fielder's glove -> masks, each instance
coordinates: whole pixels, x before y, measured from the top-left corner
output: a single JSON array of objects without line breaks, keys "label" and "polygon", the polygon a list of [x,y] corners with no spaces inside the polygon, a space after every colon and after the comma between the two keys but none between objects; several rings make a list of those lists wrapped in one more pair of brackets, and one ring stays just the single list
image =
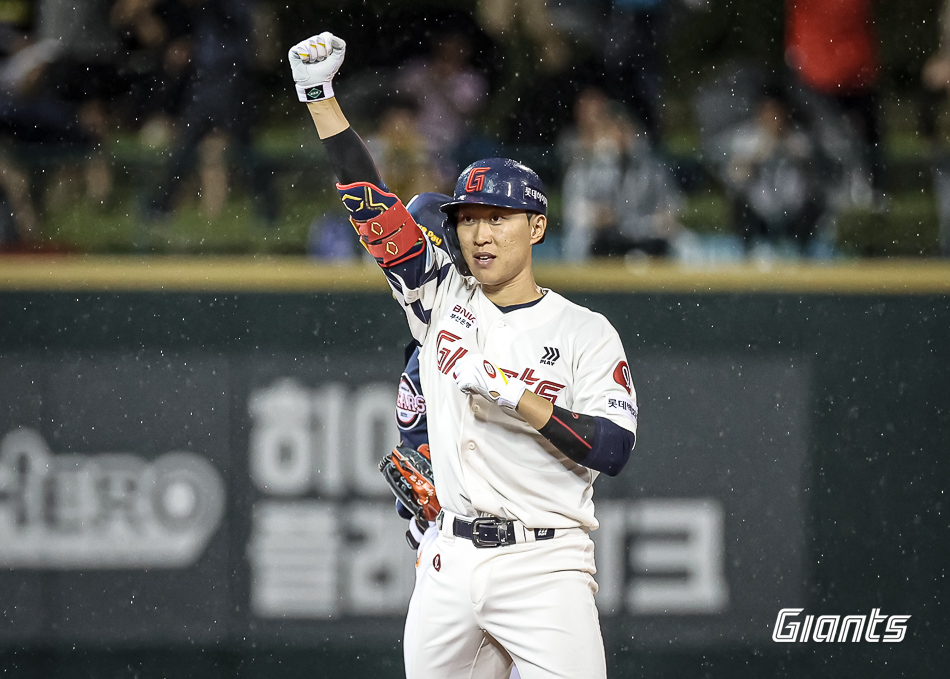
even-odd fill
[{"label": "fielder's glove", "polygon": [[460,390],[468,394],[478,394],[500,406],[510,409],[516,409],[519,402],[527,387],[525,383],[519,379],[506,376],[503,371],[480,354],[470,352],[457,361],[453,376]]},{"label": "fielder's glove", "polygon": [[332,81],[343,61],[346,47],[345,42],[341,39],[328,32],[323,32],[299,43],[290,49],[288,55],[298,97],[301,102],[317,101],[333,97]]},{"label": "fielder's glove", "polygon": [[393,451],[382,459],[379,465],[380,470],[400,504],[412,513],[416,520],[424,524],[435,519],[441,509],[435,490],[428,446],[424,444],[417,450],[401,445],[397,446]]}]

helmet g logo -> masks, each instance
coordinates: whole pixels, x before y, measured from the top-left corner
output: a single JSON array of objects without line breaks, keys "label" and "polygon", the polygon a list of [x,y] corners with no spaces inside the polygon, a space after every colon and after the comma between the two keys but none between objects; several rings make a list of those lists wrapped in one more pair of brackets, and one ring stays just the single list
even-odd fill
[{"label": "helmet g logo", "polygon": [[483,174],[492,168],[488,167],[477,167],[472,169],[469,175],[465,187],[466,193],[479,192],[483,190],[485,178]]}]

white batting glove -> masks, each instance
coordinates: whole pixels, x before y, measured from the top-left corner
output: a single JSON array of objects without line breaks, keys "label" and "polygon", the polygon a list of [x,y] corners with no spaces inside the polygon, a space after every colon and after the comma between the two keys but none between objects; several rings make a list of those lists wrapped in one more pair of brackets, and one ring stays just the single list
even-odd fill
[{"label": "white batting glove", "polygon": [[501,369],[486,359],[483,355],[469,352],[457,361],[453,376],[459,388],[462,392],[469,394],[478,394],[500,406],[515,410],[528,385],[519,379],[507,377]]},{"label": "white batting glove", "polygon": [[328,32],[323,32],[299,43],[290,49],[288,55],[298,97],[301,102],[319,101],[333,96],[332,80],[343,62],[346,46],[343,40]]}]

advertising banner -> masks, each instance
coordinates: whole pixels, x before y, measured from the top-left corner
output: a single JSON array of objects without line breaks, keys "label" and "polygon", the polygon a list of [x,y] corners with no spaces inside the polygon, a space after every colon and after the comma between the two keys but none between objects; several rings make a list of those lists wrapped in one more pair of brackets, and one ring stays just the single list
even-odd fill
[{"label": "advertising banner", "polygon": [[[376,464],[396,443],[395,410],[407,336],[404,318],[387,293],[86,292],[6,292],[0,296],[0,665],[25,667],[23,677],[86,676],[106,664],[155,663],[155,671],[171,677],[200,660],[210,676],[267,679],[291,665],[307,677],[317,655],[328,662],[324,676],[400,676],[403,617],[412,588],[414,557]],[[941,676],[950,621],[945,573],[947,454],[950,426],[950,307],[942,295],[725,294],[595,293],[570,297],[608,317],[620,333],[639,400],[638,446],[621,475],[595,482],[598,604],[612,676],[883,676],[898,664],[908,676]],[[403,416],[423,406],[425,395],[402,394]]]},{"label": "advertising banner", "polygon": [[[218,354],[140,352],[48,358],[11,354],[0,358],[0,592],[9,603],[0,638],[49,642],[199,642],[254,639],[304,645],[360,632],[381,639],[397,639],[412,587],[414,555],[404,542],[405,522],[394,513],[391,493],[377,470],[379,460],[398,440],[394,414],[400,368],[397,355],[382,365],[370,355]],[[708,644],[769,639],[771,618],[784,601],[799,601],[803,584],[801,479],[806,455],[809,370],[776,356],[767,360],[682,355],[631,357],[631,370],[642,401],[643,432],[631,462],[620,477],[598,479],[595,495],[601,528],[594,532],[604,631],[644,644]]]}]

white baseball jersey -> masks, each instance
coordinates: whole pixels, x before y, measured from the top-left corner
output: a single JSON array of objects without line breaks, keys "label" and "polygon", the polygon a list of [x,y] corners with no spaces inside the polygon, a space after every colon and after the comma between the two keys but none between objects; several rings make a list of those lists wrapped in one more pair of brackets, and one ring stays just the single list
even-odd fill
[{"label": "white baseball jersey", "polygon": [[504,409],[479,396],[461,393],[452,375],[454,364],[467,351],[479,351],[508,375],[523,380],[533,392],[572,412],[604,417],[635,434],[638,423],[635,394],[620,338],[607,319],[548,290],[539,301],[503,312],[486,297],[475,279],[460,275],[445,252],[427,243],[427,253],[399,267],[384,270],[396,297],[405,308],[413,336],[420,342],[420,378],[427,403],[429,438],[435,482],[442,507],[461,516],[489,515],[518,520],[530,528],[597,528],[591,487],[598,473],[567,458],[514,411]]}]

